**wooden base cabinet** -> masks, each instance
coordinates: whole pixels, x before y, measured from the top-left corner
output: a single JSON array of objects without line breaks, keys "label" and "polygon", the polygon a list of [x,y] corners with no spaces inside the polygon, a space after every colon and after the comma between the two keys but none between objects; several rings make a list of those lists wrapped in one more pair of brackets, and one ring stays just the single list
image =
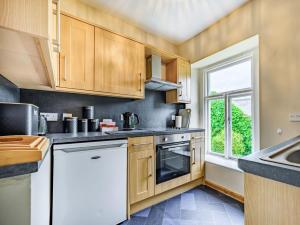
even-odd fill
[{"label": "wooden base cabinet", "polygon": [[269,179],[254,175],[246,173],[245,176],[245,192],[244,196],[245,212],[245,225],[300,225],[300,188],[298,187],[286,184]]},{"label": "wooden base cabinet", "polygon": [[204,177],[205,157],[205,139],[204,132],[200,133],[193,133],[191,136],[191,180],[195,180]]},{"label": "wooden base cabinet", "polygon": [[129,200],[130,204],[132,204],[148,198],[154,195],[154,183],[155,185],[154,178],[155,177],[154,170],[154,155],[153,136],[149,137],[130,138],[128,139],[129,169]]},{"label": "wooden base cabinet", "polygon": [[169,103],[190,103],[191,101],[191,70],[191,66],[189,62],[184,60],[180,58],[179,58],[168,64],[168,70],[171,72],[167,72],[167,80],[182,85],[182,87],[177,89],[178,90],[173,90],[166,92],[166,102]]}]

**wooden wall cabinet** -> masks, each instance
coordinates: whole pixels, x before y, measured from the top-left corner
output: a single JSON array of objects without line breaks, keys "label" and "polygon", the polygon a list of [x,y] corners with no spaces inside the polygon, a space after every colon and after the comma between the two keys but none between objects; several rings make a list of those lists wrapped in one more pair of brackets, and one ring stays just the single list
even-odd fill
[{"label": "wooden wall cabinet", "polygon": [[128,138],[129,169],[129,203],[132,204],[148,198],[154,195],[154,184],[155,186],[154,177],[155,177],[154,170],[154,155],[153,136],[148,137]]},{"label": "wooden wall cabinet", "polygon": [[95,34],[95,91],[110,93],[113,95],[120,95],[137,97],[141,98],[144,97],[145,66],[144,49],[143,45],[105,30],[96,27]]},{"label": "wooden wall cabinet", "polygon": [[205,159],[205,139],[204,132],[200,132],[202,133],[193,133],[191,136],[191,180],[195,180],[204,177]]},{"label": "wooden wall cabinet", "polygon": [[180,58],[177,58],[177,59],[167,65],[167,80],[173,82],[180,84],[182,87],[177,89],[177,90],[168,91],[166,94],[166,102],[169,103],[190,103],[191,101],[191,71],[191,67],[189,62]]},{"label": "wooden wall cabinet", "polygon": [[63,15],[61,17],[61,42],[60,63],[60,67],[59,86],[65,88],[77,89],[86,90],[94,90],[94,26],[79,21]]},{"label": "wooden wall cabinet", "polygon": [[1,59],[0,66],[0,73],[21,88],[43,89],[50,90],[55,88],[57,69],[57,53],[54,51],[59,51],[59,33],[56,29],[59,27],[60,15],[60,0],[0,0],[0,55]]},{"label": "wooden wall cabinet", "polygon": [[58,86],[62,91],[79,92],[88,94],[136,98],[144,98],[145,65],[144,46],[141,44],[102,29],[93,26],[62,14],[61,27],[61,42],[60,65],[60,81]]}]

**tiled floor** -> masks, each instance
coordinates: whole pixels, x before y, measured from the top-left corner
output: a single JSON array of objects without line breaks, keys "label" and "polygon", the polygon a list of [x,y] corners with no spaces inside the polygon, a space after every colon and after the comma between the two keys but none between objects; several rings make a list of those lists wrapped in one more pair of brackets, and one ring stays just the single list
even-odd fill
[{"label": "tiled floor", "polygon": [[244,219],[243,206],[242,204],[222,194],[204,186],[201,186],[194,189],[172,198],[135,214],[129,221],[125,221],[122,225],[242,225],[244,224],[243,219]]}]

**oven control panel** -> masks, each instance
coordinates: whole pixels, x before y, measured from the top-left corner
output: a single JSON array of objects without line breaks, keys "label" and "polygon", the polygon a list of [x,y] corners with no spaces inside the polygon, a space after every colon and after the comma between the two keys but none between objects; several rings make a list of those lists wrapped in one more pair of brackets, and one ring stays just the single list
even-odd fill
[{"label": "oven control panel", "polygon": [[164,144],[177,142],[190,141],[191,139],[191,134],[189,133],[184,133],[182,134],[177,134],[165,135],[155,136],[155,144]]}]

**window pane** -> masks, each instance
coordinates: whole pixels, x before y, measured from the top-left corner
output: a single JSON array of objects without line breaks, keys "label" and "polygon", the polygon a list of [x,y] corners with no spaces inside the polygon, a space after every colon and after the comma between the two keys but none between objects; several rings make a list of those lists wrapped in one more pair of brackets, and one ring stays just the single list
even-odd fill
[{"label": "window pane", "polygon": [[244,96],[242,97],[235,97],[231,99],[231,138],[232,154],[234,157],[238,157],[245,156],[251,153],[252,149],[252,124],[251,101],[251,96]]},{"label": "window pane", "polygon": [[210,95],[241,89],[247,88],[251,88],[251,59],[247,59],[246,61],[244,60],[240,62],[223,68],[221,68],[208,72],[208,94]]},{"label": "window pane", "polygon": [[225,108],[224,99],[218,99],[214,100],[209,100],[208,105],[209,103],[209,115],[210,143],[210,151],[216,153],[224,154],[225,144],[224,146],[225,140],[225,130],[224,126]]}]

